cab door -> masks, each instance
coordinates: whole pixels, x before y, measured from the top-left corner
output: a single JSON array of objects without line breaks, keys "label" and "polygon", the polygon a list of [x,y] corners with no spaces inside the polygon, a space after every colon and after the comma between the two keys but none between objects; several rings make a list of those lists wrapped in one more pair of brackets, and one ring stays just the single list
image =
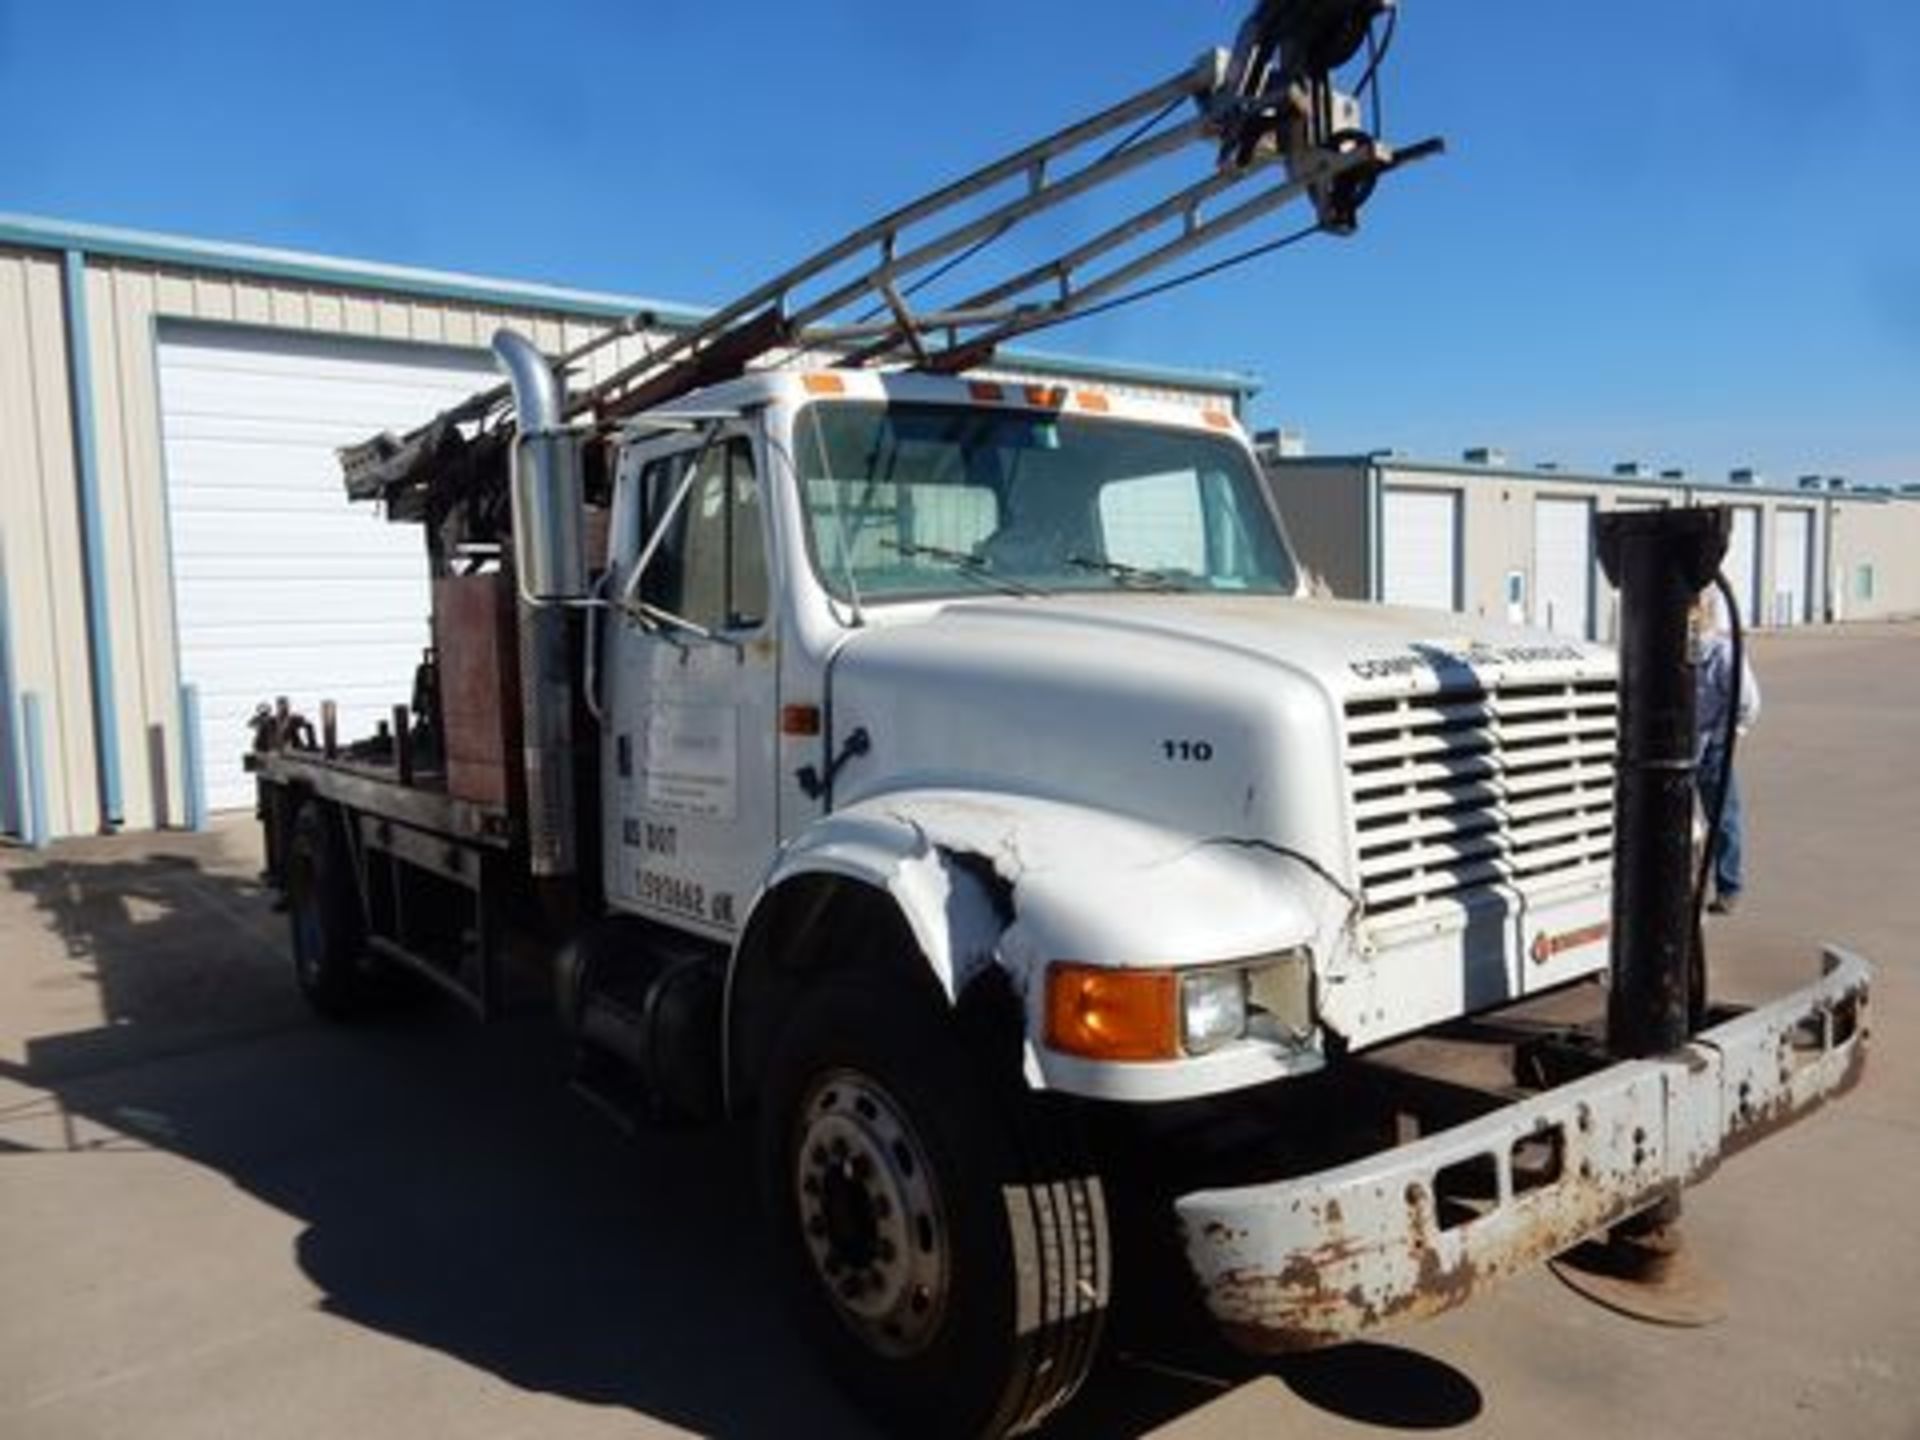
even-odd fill
[{"label": "cab door", "polygon": [[768,576],[767,512],[754,436],[745,426],[729,426],[699,437],[648,447],[624,463],[622,509],[616,520],[611,593],[629,602],[615,609],[606,626],[603,774],[609,777],[606,891],[616,905],[719,938],[732,936],[776,845],[775,789],[778,655]]}]

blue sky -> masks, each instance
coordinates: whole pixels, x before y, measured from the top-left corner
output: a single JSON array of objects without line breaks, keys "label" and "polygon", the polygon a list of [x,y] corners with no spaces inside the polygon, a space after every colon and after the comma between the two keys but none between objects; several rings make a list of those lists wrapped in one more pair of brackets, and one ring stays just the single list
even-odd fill
[{"label": "blue sky", "polygon": [[[1594,466],[1629,457],[1709,474],[1752,463],[1779,480],[1812,470],[1868,481],[1920,481],[1920,9],[1907,0],[1620,0],[1606,5],[1507,0],[1407,0],[1387,94],[1394,137],[1447,136],[1452,155],[1389,180],[1355,240],[1321,240],[1205,286],[1044,336],[1045,349],[1259,373],[1266,385],[1255,420],[1303,426],[1315,449],[1397,448],[1432,457],[1491,442],[1519,459]],[[711,303],[726,298],[885,208],[1174,70],[1208,45],[1230,41],[1244,0],[976,0],[964,6],[825,0],[803,5],[559,0],[537,5],[122,3],[0,0],[0,209]]]}]

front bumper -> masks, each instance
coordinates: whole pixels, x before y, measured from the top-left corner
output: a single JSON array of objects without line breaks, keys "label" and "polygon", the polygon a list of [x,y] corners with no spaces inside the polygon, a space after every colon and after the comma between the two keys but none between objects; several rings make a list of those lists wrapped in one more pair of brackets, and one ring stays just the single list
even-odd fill
[{"label": "front bumper", "polygon": [[[1828,947],[1817,983],[1705,1030],[1669,1057],[1621,1062],[1456,1127],[1330,1170],[1278,1182],[1192,1192],[1174,1202],[1187,1254],[1211,1313],[1236,1344],[1265,1351],[1310,1349],[1453,1308],[1492,1282],[1535,1265],[1711,1173],[1723,1158],[1789,1124],[1856,1084],[1864,1064],[1870,967],[1857,956]],[[1476,1178],[1484,1197],[1468,1205],[1451,1199]]]}]

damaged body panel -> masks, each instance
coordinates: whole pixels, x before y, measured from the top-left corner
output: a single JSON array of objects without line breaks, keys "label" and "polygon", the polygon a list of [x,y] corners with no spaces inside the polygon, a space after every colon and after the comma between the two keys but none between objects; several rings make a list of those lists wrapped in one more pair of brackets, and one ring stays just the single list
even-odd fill
[{"label": "damaged body panel", "polygon": [[1856,1083],[1865,1060],[1868,966],[1843,950],[1826,951],[1823,977],[1811,986],[1707,1029],[1670,1057],[1622,1062],[1453,1128],[1328,1171],[1264,1184],[1192,1192],[1175,1203],[1187,1256],[1211,1312],[1237,1344],[1260,1351],[1290,1351],[1332,1344],[1453,1308],[1483,1288],[1551,1257],[1712,1172],[1723,1158],[1809,1113]]},{"label": "damaged body panel", "polygon": [[1055,959],[1095,959],[1121,969],[1236,961],[1301,947],[1345,912],[1341,895],[1297,858],[1245,845],[1213,843],[1058,801],[974,791],[905,790],[870,797],[833,813],[785,851],[762,897],[807,874],[826,873],[872,887],[891,897],[943,991],[953,1000],[989,965],[1003,971],[1028,1012],[1027,1079],[1033,1085],[1101,1100],[1169,1100],[1236,1089],[1318,1069],[1325,1060],[1319,1045],[1287,1046],[1250,1039],[1203,1056],[1125,1065],[1092,1062],[1039,1045],[1045,969]]},{"label": "damaged body panel", "polygon": [[[1165,835],[1169,847],[1244,849],[1287,864],[1244,867],[1314,916],[1311,936],[1319,1023],[1354,1050],[1581,979],[1606,967],[1616,660],[1602,647],[1538,637],[1413,610],[1211,593],[1050,596],[1044,603],[978,598],[898,612],[848,638],[833,662],[835,728],[867,733],[872,745],[840,780],[848,803],[878,802],[902,785],[940,787],[957,805],[1008,787],[1080,810],[1080,823],[1060,828],[1066,849],[1123,859],[1130,824]],[[1113,964],[1204,964],[1230,953],[1186,932],[1165,944],[1154,905],[1124,882],[1098,914],[1122,922],[1093,949],[1055,955]]]}]

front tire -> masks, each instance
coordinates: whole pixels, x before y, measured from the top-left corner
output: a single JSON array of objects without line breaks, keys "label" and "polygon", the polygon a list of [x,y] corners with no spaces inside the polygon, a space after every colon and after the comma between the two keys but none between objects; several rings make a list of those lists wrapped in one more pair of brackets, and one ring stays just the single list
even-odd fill
[{"label": "front tire", "polygon": [[1111,1258],[1102,1186],[1081,1153],[1074,1127],[1053,1098],[1028,1094],[1017,1078],[987,1075],[960,1045],[956,1026],[915,992],[862,975],[828,977],[799,1003],[771,1057],[758,1124],[763,1195],[790,1298],[838,1378],[859,1403],[896,1431],[960,1435],[1010,1435],[1033,1429],[1072,1397],[1094,1362],[1109,1294]]}]

